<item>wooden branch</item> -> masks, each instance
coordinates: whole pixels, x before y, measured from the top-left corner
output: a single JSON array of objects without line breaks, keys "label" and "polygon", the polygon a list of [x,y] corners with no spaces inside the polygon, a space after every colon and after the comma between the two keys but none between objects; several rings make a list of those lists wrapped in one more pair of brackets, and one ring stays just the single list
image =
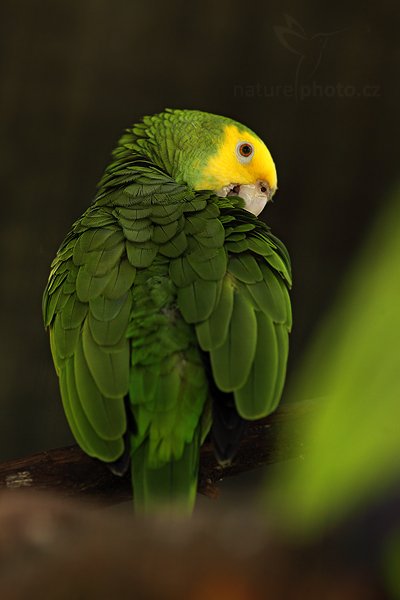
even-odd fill
[{"label": "wooden branch", "polygon": [[[38,453],[30,456],[0,463],[0,489],[31,488],[38,490],[54,491],[70,497],[94,497],[108,505],[128,500],[132,494],[129,475],[122,477],[118,477],[112,474],[104,463],[89,457],[76,445]],[[301,455],[301,444],[299,440],[300,423],[305,415],[310,414],[314,401],[304,401],[282,407],[267,418],[249,424],[236,458],[228,468],[219,466],[214,456],[212,445],[209,441],[202,446],[198,492],[215,498],[218,494],[216,484],[224,478],[268,464]],[[287,424],[292,425],[288,434]]]}]

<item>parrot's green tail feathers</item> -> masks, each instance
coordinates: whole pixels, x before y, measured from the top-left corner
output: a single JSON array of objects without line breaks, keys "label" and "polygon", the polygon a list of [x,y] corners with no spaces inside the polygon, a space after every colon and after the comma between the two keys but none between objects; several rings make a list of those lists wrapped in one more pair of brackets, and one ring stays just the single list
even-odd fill
[{"label": "parrot's green tail feathers", "polygon": [[185,444],[182,456],[178,459],[174,459],[159,466],[153,466],[150,461],[149,454],[149,439],[145,440],[132,454],[132,477],[135,509],[138,514],[152,514],[156,513],[180,515],[190,515],[194,507],[197,488],[200,443],[199,434],[195,434],[191,443]]}]

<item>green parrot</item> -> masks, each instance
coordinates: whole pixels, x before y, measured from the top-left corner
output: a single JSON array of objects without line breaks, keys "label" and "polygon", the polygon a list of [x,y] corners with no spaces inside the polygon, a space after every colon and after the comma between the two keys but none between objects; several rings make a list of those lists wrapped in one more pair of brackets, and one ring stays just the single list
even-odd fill
[{"label": "green parrot", "polygon": [[267,147],[250,129],[230,119],[198,111],[169,109],[144,119],[125,131],[101,180],[94,201],[73,226],[56,254],[43,298],[43,311],[66,417],[77,443],[87,454],[105,462],[115,474],[124,474],[131,465],[135,508],[142,513],[172,507],[186,513],[193,509],[196,494],[200,447],[209,433],[213,441],[217,458],[224,466],[234,457],[247,420],[263,418],[276,408],[282,393],[286,369],[291,312],[288,290],[291,284],[290,263],[287,249],[257,217],[277,188],[276,168]]}]

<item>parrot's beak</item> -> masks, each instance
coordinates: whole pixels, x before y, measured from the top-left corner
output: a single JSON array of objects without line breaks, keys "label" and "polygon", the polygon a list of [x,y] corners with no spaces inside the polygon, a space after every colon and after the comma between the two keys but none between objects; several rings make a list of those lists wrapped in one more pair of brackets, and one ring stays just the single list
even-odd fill
[{"label": "parrot's beak", "polygon": [[268,183],[262,180],[257,180],[257,182],[253,184],[230,184],[222,188],[216,192],[218,196],[222,197],[231,196],[240,196],[245,202],[245,209],[257,216],[260,214],[265,207],[267,203],[272,197],[276,190],[276,188],[272,188]]}]

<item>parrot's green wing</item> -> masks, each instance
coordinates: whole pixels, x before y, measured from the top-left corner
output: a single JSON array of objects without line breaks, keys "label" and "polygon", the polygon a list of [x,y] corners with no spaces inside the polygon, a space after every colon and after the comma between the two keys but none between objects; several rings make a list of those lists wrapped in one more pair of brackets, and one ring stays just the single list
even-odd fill
[{"label": "parrot's green wing", "polygon": [[[292,318],[288,288],[291,284],[290,264],[287,252],[283,245],[271,235],[265,225],[249,213],[233,210],[226,214],[229,224],[226,241],[229,258],[228,268],[224,283],[232,297],[232,313],[226,324],[226,332],[218,339],[208,339],[214,377],[221,390],[233,392],[238,413],[245,419],[256,419],[264,417],[275,409],[281,397],[285,376],[288,351],[288,339]],[[240,239],[242,233],[246,233],[245,239]]]},{"label": "parrot's green wing", "polygon": [[131,307],[131,288],[136,272],[126,257],[124,236],[110,210],[92,207],[75,225],[56,256],[44,295],[43,308],[45,324],[49,327],[52,353],[59,379],[63,404],[70,427],[79,444],[89,455],[111,463],[120,457],[124,449],[123,435],[126,429],[126,418],[124,401],[129,385],[129,365],[130,355],[129,342],[125,335],[129,322]]},{"label": "parrot's green wing", "polygon": [[[214,383],[219,393],[214,397],[213,416],[213,432],[219,458],[223,461],[232,457],[237,445],[232,441],[241,425],[236,413],[245,420],[263,418],[275,409],[281,396],[285,377],[288,349],[288,336],[291,326],[291,309],[288,291],[291,281],[289,256],[283,244],[270,233],[267,227],[252,214],[240,208],[242,201],[236,197],[223,200],[210,198],[211,202],[203,212],[193,215],[190,220],[190,229],[194,236],[190,241],[187,254],[171,263],[171,276],[178,288],[178,306],[186,321],[195,325],[198,342],[203,351],[209,353]],[[215,213],[217,201],[222,208],[218,218]],[[209,219],[206,228],[201,224],[207,215]]]}]

